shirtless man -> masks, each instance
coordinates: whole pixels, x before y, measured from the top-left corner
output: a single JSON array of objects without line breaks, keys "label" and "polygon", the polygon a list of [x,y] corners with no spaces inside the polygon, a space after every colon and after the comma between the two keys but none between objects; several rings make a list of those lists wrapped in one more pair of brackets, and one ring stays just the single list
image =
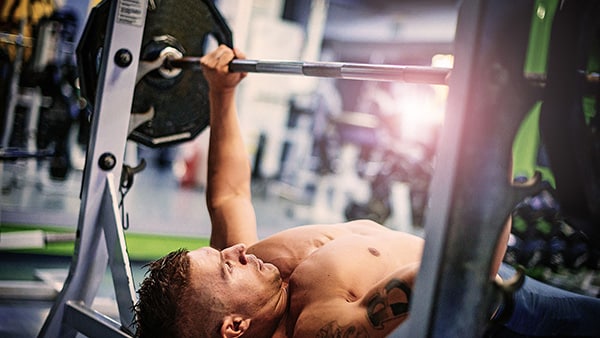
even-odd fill
[{"label": "shirtless man", "polygon": [[[204,74],[209,83],[211,109],[207,204],[212,223],[211,246],[191,251],[179,250],[151,264],[148,276],[139,290],[140,300],[136,306],[139,337],[316,337],[384,337],[407,319],[409,306],[423,248],[423,240],[416,236],[391,230],[367,220],[331,225],[310,225],[293,228],[258,241],[255,214],[251,201],[249,160],[243,142],[235,106],[235,87],[247,74],[228,72],[228,65],[234,57],[243,58],[242,52],[221,46],[201,59]],[[501,243],[498,258],[490,272],[495,276],[506,243]]]}]

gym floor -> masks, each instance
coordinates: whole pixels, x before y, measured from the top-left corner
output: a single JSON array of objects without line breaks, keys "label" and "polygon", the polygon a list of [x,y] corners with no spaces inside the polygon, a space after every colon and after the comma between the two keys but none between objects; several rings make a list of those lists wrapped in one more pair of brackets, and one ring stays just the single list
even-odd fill
[{"label": "gym floor", "polygon": [[[82,178],[82,166],[71,170],[65,180],[50,179],[47,161],[24,160],[16,162],[0,162],[0,180],[2,184],[2,198],[0,220],[0,337],[36,337],[68,273],[73,251],[73,242],[48,243],[44,248],[12,250],[1,249],[9,240],[11,232],[18,231],[29,233],[39,228],[49,233],[72,235],[76,229],[80,203],[79,195]],[[143,280],[146,263],[180,247],[195,248],[206,244],[210,231],[209,217],[205,205],[205,196],[202,187],[184,187],[174,173],[176,158],[164,159],[154,151],[142,151],[139,156],[148,162],[147,168],[135,177],[133,186],[126,196],[124,203],[130,225],[125,233],[135,286]],[[259,234],[262,238],[287,228],[309,223],[343,221],[343,210],[318,203],[309,204],[290,198],[290,194],[279,181],[254,180],[252,184]],[[111,275],[106,272],[92,307],[109,317],[118,318],[118,314]],[[588,272],[574,275],[555,275],[554,279],[559,285],[566,284],[573,286],[586,285],[586,293],[597,293],[600,288],[600,274]],[[402,229],[422,236],[422,228],[407,227]],[[390,224],[403,223],[392,219]],[[339,181],[330,185],[341,185]]]},{"label": "gym floor", "polygon": [[[205,194],[201,187],[183,187],[174,173],[172,162],[162,160],[153,152],[145,152],[140,156],[148,161],[148,167],[135,177],[133,186],[124,199],[130,226],[125,232],[134,282],[136,286],[143,280],[146,263],[180,247],[192,248],[206,245],[210,230],[209,218],[205,206]],[[82,175],[81,169],[73,169],[64,181],[50,179],[47,161],[24,160],[16,162],[0,162],[0,180],[2,184],[2,198],[0,218],[0,249],[7,243],[11,231],[24,231],[28,233],[37,229],[52,233],[72,235],[76,229],[80,202],[79,198]],[[68,272],[73,251],[72,241],[64,243],[49,243],[43,249],[0,250],[0,337],[36,337]],[[342,211],[328,206],[317,208],[319,202],[312,205],[291,199],[279,181],[254,180],[253,185],[253,199],[261,238],[287,228],[309,223],[342,221]],[[118,318],[118,314],[111,275],[106,272],[92,307],[109,317]],[[583,273],[569,276],[557,275],[559,284],[571,284],[584,285],[591,293],[600,291],[600,273]],[[402,229],[422,236],[422,228],[407,227]],[[390,224],[401,223],[393,219]]]},{"label": "gym floor", "polygon": [[[136,177],[132,188],[125,198],[125,204],[129,220],[129,228],[126,233],[135,285],[141,282],[145,270],[143,266],[156,254],[145,244],[132,254],[128,235],[140,234],[157,235],[159,240],[184,241],[186,246],[205,243],[210,230],[208,215],[205,208],[203,190],[199,188],[182,188],[170,168],[162,168],[150,157],[148,167]],[[0,293],[0,337],[36,337],[50,309],[55,292],[52,288],[59,289],[67,274],[71,259],[69,255],[73,245],[47,253],[41,250],[0,250],[0,282],[3,287]],[[35,161],[29,160],[18,163],[0,163],[0,170],[2,182],[2,234],[6,234],[8,228],[25,230],[37,228],[40,224],[46,229],[71,232],[75,230],[79,211],[79,193],[82,170],[72,170],[64,181],[51,180],[48,175],[47,164],[36,165]],[[254,200],[259,227],[259,236],[263,237],[286,228],[311,222],[297,215],[311,212],[299,212],[302,206],[264,191],[268,185],[257,183],[253,187],[255,195]],[[97,310],[112,317],[118,317],[111,277],[107,272],[93,306]]]}]

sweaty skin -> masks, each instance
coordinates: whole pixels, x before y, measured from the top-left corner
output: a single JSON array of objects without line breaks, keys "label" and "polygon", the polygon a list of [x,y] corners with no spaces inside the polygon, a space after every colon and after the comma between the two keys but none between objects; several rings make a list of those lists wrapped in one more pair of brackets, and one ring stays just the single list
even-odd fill
[{"label": "sweaty skin", "polygon": [[[222,307],[226,309],[219,332],[222,337],[342,337],[384,337],[407,319],[410,300],[416,298],[412,293],[423,250],[423,240],[410,234],[394,231],[370,221],[362,220],[339,224],[301,226],[286,230],[259,241],[257,234],[255,213],[251,202],[250,177],[251,170],[239,123],[235,102],[236,86],[247,74],[229,72],[228,64],[234,57],[245,58],[240,51],[221,46],[201,58],[204,75],[208,82],[211,109],[207,185],[207,205],[211,220],[211,247],[190,251],[192,282],[197,288],[210,289],[224,298]],[[506,243],[501,241],[497,257],[501,258]],[[495,275],[499,262],[491,270],[491,276]]]},{"label": "sweaty skin", "polygon": [[[361,332],[366,336],[382,336],[407,318],[408,304],[406,290],[412,288],[423,249],[423,241],[418,237],[388,229],[370,221],[363,220],[333,225],[317,225],[298,227],[284,231],[251,246],[247,251],[279,267],[283,281],[289,283],[289,312],[278,328],[275,337],[301,336],[318,332],[324,337],[345,335],[356,336]],[[390,300],[394,292],[396,297],[396,302]]]},{"label": "sweaty skin", "polygon": [[[240,243],[220,251],[212,248],[202,248],[188,253],[196,264],[193,270],[203,285],[210,283],[212,288],[226,294],[233,279],[237,290],[251,290],[250,302],[257,296],[262,299],[273,299],[269,312],[282,313],[271,336],[276,337],[303,337],[316,335],[322,337],[384,337],[407,318],[409,302],[423,248],[423,240],[410,234],[394,231],[367,220],[337,224],[300,226],[283,231],[247,247]],[[233,265],[234,275],[243,276],[238,271],[244,270],[244,277],[220,279],[219,275],[229,275],[229,265]],[[247,295],[235,294],[236,298],[243,298]]]}]

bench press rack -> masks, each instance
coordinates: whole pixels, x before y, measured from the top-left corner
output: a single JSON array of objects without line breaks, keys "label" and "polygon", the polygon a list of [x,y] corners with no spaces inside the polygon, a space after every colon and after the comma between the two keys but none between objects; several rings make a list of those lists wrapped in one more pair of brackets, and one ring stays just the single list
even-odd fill
[{"label": "bench press rack", "polygon": [[[450,88],[445,123],[442,133],[436,168],[430,190],[430,206],[426,215],[424,255],[415,287],[416,301],[411,306],[409,319],[392,333],[392,337],[482,337],[487,329],[491,307],[497,296],[497,291],[488,274],[496,243],[507,217],[517,202],[541,190],[540,182],[525,186],[513,186],[510,177],[512,143],[522,120],[536,100],[540,100],[539,87],[523,75],[523,64],[527,50],[534,0],[462,0],[455,39],[455,64],[449,83]],[[40,333],[40,337],[74,337],[78,331],[90,337],[130,337],[134,332],[132,307],[136,299],[116,197],[124,154],[147,5],[147,0],[113,0],[107,25],[89,146],[82,188],[82,197],[74,256],[67,280]],[[108,263],[111,269],[120,317],[120,323],[94,311],[90,308]]]},{"label": "bench press rack", "polygon": [[[133,332],[134,315],[132,308],[137,299],[124,237],[117,200],[127,136],[147,7],[148,0],[120,0],[111,2],[104,49],[99,73],[97,96],[92,116],[90,136],[87,152],[81,192],[81,202],[74,253],[67,279],[40,332],[38,337],[75,337],[78,331],[89,337],[130,337]],[[108,267],[110,266],[120,318],[120,323],[93,310],[91,306]]]}]

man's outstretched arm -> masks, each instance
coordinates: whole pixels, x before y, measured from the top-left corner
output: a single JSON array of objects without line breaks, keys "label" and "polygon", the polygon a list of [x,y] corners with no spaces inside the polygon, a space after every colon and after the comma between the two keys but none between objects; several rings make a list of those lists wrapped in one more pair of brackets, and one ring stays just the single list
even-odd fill
[{"label": "man's outstretched arm", "polygon": [[209,84],[210,116],[210,138],[208,161],[206,201],[212,224],[212,229],[210,242],[212,247],[220,249],[239,243],[250,245],[257,241],[256,220],[254,209],[251,200],[251,192],[250,187],[251,173],[247,150],[244,144],[237,114],[235,98],[237,85],[247,75],[243,73],[229,73],[228,65],[234,57],[243,58],[243,54],[236,50],[236,54],[228,47],[221,45],[214,51],[202,57],[201,61],[203,73]]}]

